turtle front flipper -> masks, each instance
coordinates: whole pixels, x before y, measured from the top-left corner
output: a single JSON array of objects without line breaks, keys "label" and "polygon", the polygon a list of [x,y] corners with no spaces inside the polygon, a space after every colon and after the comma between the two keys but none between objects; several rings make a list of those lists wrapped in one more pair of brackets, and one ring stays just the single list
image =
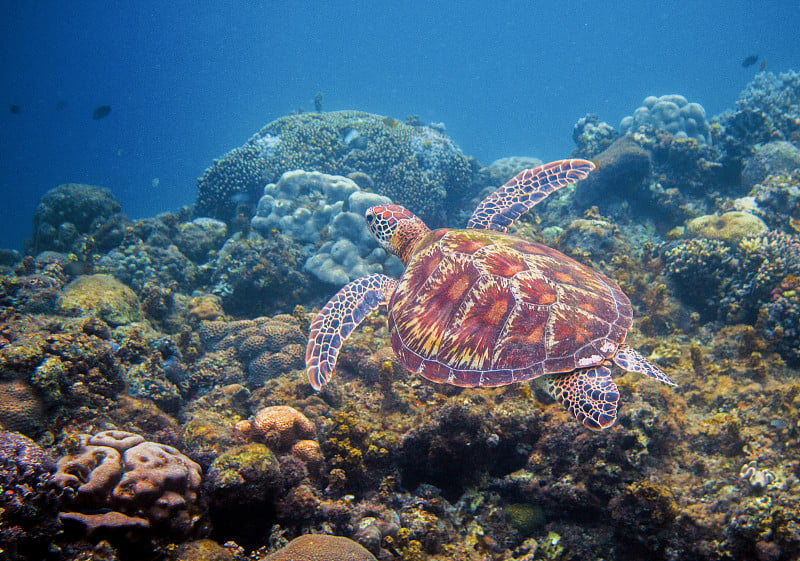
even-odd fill
[{"label": "turtle front flipper", "polygon": [[598,366],[579,370],[570,373],[551,376],[546,381],[546,387],[547,391],[589,429],[596,430],[606,429],[614,424],[617,414],[617,405],[620,397],[618,389],[611,377],[611,371],[606,366]]},{"label": "turtle front flipper", "polygon": [[475,210],[467,225],[467,229],[487,229],[505,233],[509,226],[523,214],[551,193],[585,178],[596,167],[592,162],[580,159],[566,159],[548,163],[538,167],[524,170],[517,175],[482,201]]},{"label": "turtle front flipper", "polygon": [[635,372],[644,374],[665,384],[673,386],[678,386],[667,374],[637,351],[626,344],[621,344],[612,359],[617,366],[629,372]]},{"label": "turtle front flipper", "polygon": [[317,315],[311,325],[306,354],[306,371],[311,384],[317,391],[329,380],[337,361],[338,355],[345,340],[370,312],[389,300],[397,285],[397,280],[382,274],[373,274],[350,282],[334,295]]}]

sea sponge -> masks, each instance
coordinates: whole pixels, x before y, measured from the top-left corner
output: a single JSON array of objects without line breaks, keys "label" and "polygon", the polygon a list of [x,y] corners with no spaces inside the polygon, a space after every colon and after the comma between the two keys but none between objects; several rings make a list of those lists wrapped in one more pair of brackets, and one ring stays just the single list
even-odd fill
[{"label": "sea sponge", "polygon": [[290,406],[270,406],[261,410],[255,415],[252,425],[254,431],[262,437],[271,449],[279,451],[288,449],[299,440],[313,440],[315,436],[315,429],[313,424],[305,415]]},{"label": "sea sponge", "polygon": [[745,237],[760,234],[768,230],[766,224],[755,215],[738,211],[733,211],[718,215],[705,215],[689,220],[686,224],[686,231],[687,237],[698,238],[717,239],[732,242],[737,242]]},{"label": "sea sponge", "polygon": [[294,539],[283,548],[265,557],[261,561],[376,561],[375,557],[366,549],[357,543],[347,538],[320,534],[307,534]]}]

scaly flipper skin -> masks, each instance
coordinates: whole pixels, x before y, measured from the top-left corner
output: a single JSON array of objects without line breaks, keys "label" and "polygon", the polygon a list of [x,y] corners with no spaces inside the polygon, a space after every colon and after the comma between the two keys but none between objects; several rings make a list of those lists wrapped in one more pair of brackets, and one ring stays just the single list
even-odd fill
[{"label": "scaly flipper skin", "polygon": [[591,368],[578,370],[570,373],[552,376],[547,382],[547,390],[553,397],[563,405],[580,421],[588,428],[592,430],[601,430],[612,426],[616,420],[618,403],[620,395],[616,385],[611,378],[611,371],[604,365]]},{"label": "scaly flipper skin", "polygon": [[482,201],[474,212],[467,225],[467,229],[485,229],[504,232],[523,214],[551,193],[585,178],[596,166],[590,161],[578,159],[566,159],[548,163],[538,167],[522,171]]},{"label": "scaly flipper skin", "polygon": [[677,387],[677,383],[670,379],[668,375],[637,351],[626,344],[621,344],[616,353],[612,358],[615,364],[624,370],[631,372],[635,372],[644,374],[665,384]]},{"label": "scaly flipper skin", "polygon": [[311,325],[306,355],[306,371],[311,384],[317,391],[329,380],[337,361],[338,355],[345,340],[370,312],[389,300],[397,285],[397,280],[382,274],[373,274],[353,281],[346,285],[335,295],[328,302],[315,318]]}]

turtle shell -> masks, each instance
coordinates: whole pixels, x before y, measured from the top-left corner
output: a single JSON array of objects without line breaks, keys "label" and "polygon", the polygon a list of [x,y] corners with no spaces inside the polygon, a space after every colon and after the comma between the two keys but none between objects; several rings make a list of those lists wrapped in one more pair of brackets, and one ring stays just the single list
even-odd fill
[{"label": "turtle shell", "polygon": [[441,229],[429,233],[418,244],[389,303],[389,324],[393,349],[408,368],[433,381],[463,386],[497,386],[596,365],[611,357],[624,339],[632,321],[632,308],[629,300],[613,280],[551,248],[507,234],[484,230],[455,230]]}]

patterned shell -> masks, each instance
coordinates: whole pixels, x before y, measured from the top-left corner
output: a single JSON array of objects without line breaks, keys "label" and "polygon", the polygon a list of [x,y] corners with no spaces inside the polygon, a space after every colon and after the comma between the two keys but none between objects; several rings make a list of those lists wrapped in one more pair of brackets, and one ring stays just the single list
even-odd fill
[{"label": "patterned shell", "polygon": [[407,367],[433,381],[463,386],[497,386],[599,364],[613,355],[624,339],[632,321],[632,309],[628,298],[614,281],[551,248],[510,235],[486,230],[454,230],[441,229],[429,233],[418,245],[389,304],[389,323],[393,348]]}]

